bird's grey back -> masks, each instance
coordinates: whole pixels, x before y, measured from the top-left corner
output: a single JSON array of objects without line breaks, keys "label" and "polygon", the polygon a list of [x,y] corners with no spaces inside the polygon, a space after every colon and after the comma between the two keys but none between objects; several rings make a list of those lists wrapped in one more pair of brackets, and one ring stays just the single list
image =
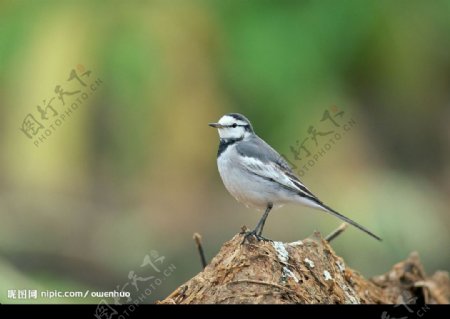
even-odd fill
[{"label": "bird's grey back", "polygon": [[268,163],[272,162],[275,163],[281,167],[286,171],[293,174],[292,169],[283,157],[267,143],[255,134],[252,135],[252,136],[236,144],[236,150],[243,156],[252,157],[258,159],[264,163]]}]

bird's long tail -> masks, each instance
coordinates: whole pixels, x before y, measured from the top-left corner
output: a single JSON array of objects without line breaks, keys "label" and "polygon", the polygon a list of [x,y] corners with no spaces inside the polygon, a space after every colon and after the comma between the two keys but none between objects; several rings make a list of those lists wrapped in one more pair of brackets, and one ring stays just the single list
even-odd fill
[{"label": "bird's long tail", "polygon": [[323,210],[333,215],[350,224],[364,232],[376,239],[380,241],[382,241],[382,239],[378,236],[373,233],[363,226],[354,221],[347,217],[341,214],[324,204],[320,202],[320,206],[324,209]]}]

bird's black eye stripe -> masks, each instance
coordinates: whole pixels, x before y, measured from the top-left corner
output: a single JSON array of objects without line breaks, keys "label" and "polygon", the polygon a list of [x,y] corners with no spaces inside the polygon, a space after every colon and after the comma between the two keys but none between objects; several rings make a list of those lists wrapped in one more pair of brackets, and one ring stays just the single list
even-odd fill
[{"label": "bird's black eye stripe", "polygon": [[248,127],[248,126],[247,124],[243,124],[241,125],[236,123],[232,123],[234,124],[228,125],[225,127],[230,127],[234,128],[239,127]]}]

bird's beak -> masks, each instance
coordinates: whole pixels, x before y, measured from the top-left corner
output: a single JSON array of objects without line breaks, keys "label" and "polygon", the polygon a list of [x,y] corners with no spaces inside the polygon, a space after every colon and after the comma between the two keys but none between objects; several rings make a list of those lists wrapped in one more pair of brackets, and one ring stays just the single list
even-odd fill
[{"label": "bird's beak", "polygon": [[209,123],[208,125],[214,128],[223,128],[224,126],[218,123]]}]

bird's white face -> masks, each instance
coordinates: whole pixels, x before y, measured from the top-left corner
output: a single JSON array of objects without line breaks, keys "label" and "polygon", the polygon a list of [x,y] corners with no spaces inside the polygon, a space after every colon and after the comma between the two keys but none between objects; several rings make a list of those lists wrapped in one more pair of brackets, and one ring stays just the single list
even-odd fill
[{"label": "bird's white face", "polygon": [[241,139],[246,137],[251,134],[251,127],[249,123],[245,121],[237,119],[233,117],[228,115],[223,115],[220,119],[218,123],[210,123],[209,125],[218,129],[218,132],[221,139]]}]

